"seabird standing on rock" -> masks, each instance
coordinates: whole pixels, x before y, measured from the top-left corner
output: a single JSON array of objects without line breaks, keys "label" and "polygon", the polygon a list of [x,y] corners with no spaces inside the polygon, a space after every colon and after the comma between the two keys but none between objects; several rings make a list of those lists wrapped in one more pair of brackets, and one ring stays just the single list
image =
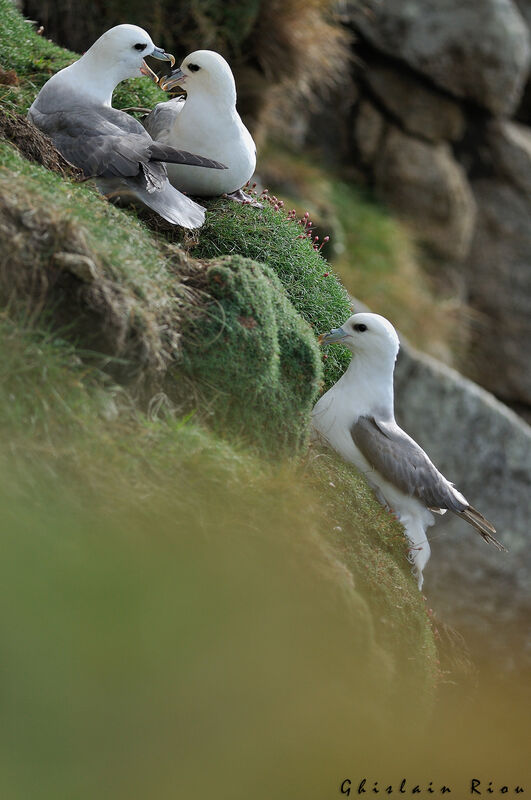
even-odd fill
[{"label": "seabird standing on rock", "polygon": [[431,512],[442,514],[449,510],[471,524],[485,540],[501,550],[506,548],[494,538],[495,529],[437,469],[420,446],[397,425],[394,416],[393,372],[400,344],[397,333],[389,321],[379,315],[371,313],[359,313],[350,317],[341,327],[319,337],[322,345],[341,342],[354,354],[347,370],[336,384],[319,399],[312,412],[312,426],[345,460],[355,465],[365,476],[380,502],[394,513],[403,525],[410,544],[409,556],[420,590],[423,583],[423,570],[430,556],[430,549],[426,534],[427,528],[435,523]]},{"label": "seabird standing on rock", "polygon": [[196,229],[204,222],[205,210],[170,185],[164,162],[196,165],[192,169],[208,167],[218,171],[224,171],[224,164],[154,141],[139,121],[121,111],[111,107],[113,89],[124,79],[154,74],[143,60],[148,56],[174,63],[173,57],[154,45],[147,32],[137,26],[124,24],[110,29],[100,37],[80,59],[51,77],[38,94],[28,113],[29,120],[50,137],[58,151],[71,163],[81,168],[88,177],[94,177],[101,192],[126,199],[137,198],[169,222]]},{"label": "seabird standing on rock", "polygon": [[180,148],[192,148],[206,157],[218,160],[228,167],[224,172],[206,172],[195,168],[185,169],[179,164],[167,164],[169,178],[174,186],[195,196],[210,197],[226,194],[236,201],[243,202],[252,200],[240,190],[253,175],[256,164],[256,148],[250,133],[244,125],[236,109],[236,89],[233,74],[226,60],[218,53],[207,50],[198,50],[186,57],[179,68],[166,78],[161,78],[160,85],[165,91],[178,85],[186,90],[187,98],[180,97],[158,104],[144,121],[144,125],[153,138],[160,142]]}]

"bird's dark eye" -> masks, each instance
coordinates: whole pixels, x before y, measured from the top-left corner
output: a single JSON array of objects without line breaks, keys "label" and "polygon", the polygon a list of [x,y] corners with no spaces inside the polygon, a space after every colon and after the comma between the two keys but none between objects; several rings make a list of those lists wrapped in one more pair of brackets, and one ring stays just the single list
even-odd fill
[{"label": "bird's dark eye", "polygon": [[141,51],[145,50],[147,46],[147,44],[146,44],[139,43],[134,45],[134,49]]},{"label": "bird's dark eye", "polygon": [[191,72],[197,72],[200,68],[201,67],[195,64],[188,64],[187,67]]},{"label": "bird's dark eye", "polygon": [[358,332],[365,332],[367,329],[367,325],[361,323],[359,324],[355,324],[354,326],[354,330]]}]

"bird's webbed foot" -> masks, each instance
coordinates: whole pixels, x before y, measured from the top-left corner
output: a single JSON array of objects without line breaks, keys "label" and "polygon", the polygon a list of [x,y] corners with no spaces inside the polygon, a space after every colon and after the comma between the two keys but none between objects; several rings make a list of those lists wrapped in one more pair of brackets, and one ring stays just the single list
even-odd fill
[{"label": "bird's webbed foot", "polygon": [[263,208],[263,204],[260,203],[256,198],[251,195],[245,193],[242,188],[231,193],[227,193],[222,196],[226,198],[242,204],[249,205],[255,208]]}]

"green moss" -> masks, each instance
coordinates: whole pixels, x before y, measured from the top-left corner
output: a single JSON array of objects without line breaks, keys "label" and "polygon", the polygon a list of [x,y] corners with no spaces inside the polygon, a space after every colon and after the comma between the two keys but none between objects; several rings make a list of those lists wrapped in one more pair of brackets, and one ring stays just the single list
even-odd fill
[{"label": "green moss", "polygon": [[209,296],[213,298],[203,315],[184,331],[184,371],[198,383],[211,402],[215,396],[216,413],[214,422],[218,430],[230,429],[277,453],[281,450],[293,453],[299,452],[305,441],[310,411],[317,395],[321,374],[320,355],[311,329],[303,321],[286,298],[282,285],[272,270],[240,256],[225,256],[209,266],[206,275]]},{"label": "green moss", "polygon": [[[0,0],[0,66],[6,70],[15,70],[19,81],[17,86],[0,86],[0,100],[6,108],[25,114],[41,88],[51,75],[67,66],[77,59],[78,55],[57,46],[43,36],[38,35],[30,22],[26,22],[10,0]],[[130,106],[151,107],[156,103],[166,99],[166,95],[147,78],[140,78],[124,82],[117,87],[113,99],[113,104],[118,108]]]},{"label": "green moss", "polygon": [[[229,201],[217,200],[208,204],[209,211],[206,222],[198,236],[198,244],[191,252],[200,257],[215,257],[225,253],[242,255],[264,264],[273,269],[281,281],[293,306],[318,334],[340,325],[352,313],[348,295],[326,261],[311,245],[308,239],[300,238],[301,228],[296,222],[289,220],[283,211],[276,211],[266,203],[264,208],[258,209],[248,206],[241,206]],[[324,380],[327,387],[336,382],[349,362],[349,355],[345,348],[338,347],[329,353],[324,365]]]}]

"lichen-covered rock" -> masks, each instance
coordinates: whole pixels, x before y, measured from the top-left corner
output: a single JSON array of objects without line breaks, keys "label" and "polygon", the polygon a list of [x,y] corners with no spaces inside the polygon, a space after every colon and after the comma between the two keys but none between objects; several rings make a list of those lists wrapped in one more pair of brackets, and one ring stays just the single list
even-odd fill
[{"label": "lichen-covered rock", "polygon": [[388,4],[379,0],[368,0],[362,4],[349,3],[348,16],[355,28],[375,47],[385,53],[401,60],[430,79],[437,85],[455,95],[472,101],[496,114],[510,114],[516,107],[528,75],[530,58],[530,39],[527,27],[520,13],[511,0],[407,0]]},{"label": "lichen-covered rock", "polygon": [[465,122],[463,112],[458,103],[446,95],[430,89],[409,72],[381,64],[369,64],[365,76],[369,87],[390,114],[409,132],[433,141],[446,140],[458,140],[464,134]]},{"label": "lichen-covered rock", "polygon": [[506,555],[485,544],[470,527],[449,512],[427,534],[431,540],[432,556],[425,573],[425,590],[441,616],[459,626],[471,644],[479,637],[500,657],[500,668],[510,667],[521,658],[526,647],[525,630],[531,609],[529,586],[531,571],[531,550],[529,546],[529,487],[531,483],[531,428],[516,415],[484,390],[444,365],[403,345],[396,369],[396,413],[398,421],[426,450],[439,468],[496,527],[500,538],[510,550]]},{"label": "lichen-covered rock", "polygon": [[475,219],[475,203],[464,171],[454,158],[448,145],[442,142],[434,144],[411,137],[392,125],[389,130],[375,166],[375,182],[379,195],[417,231],[421,239],[430,245],[440,255],[453,259],[461,259],[466,255],[471,241]]}]

